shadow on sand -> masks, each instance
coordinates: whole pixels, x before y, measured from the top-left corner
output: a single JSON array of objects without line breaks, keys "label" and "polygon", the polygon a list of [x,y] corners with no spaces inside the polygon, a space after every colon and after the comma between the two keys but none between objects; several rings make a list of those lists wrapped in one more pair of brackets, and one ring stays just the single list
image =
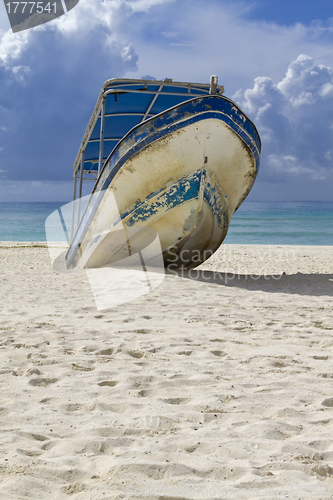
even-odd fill
[{"label": "shadow on sand", "polygon": [[228,287],[233,287],[245,289],[251,291],[264,291],[270,293],[280,293],[295,294],[307,296],[333,296],[333,274],[305,274],[299,273],[292,275],[288,275],[284,274],[280,275],[244,275],[197,269],[185,270],[181,269],[176,272],[174,271],[166,273],[176,275],[182,278]]}]

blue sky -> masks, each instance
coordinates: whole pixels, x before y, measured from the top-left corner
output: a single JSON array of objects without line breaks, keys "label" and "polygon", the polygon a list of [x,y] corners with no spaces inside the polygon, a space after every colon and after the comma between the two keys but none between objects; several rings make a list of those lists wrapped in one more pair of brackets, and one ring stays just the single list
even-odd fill
[{"label": "blue sky", "polygon": [[159,79],[167,77],[183,81],[208,82],[211,74],[218,74],[220,83],[225,85],[225,95],[234,99],[255,122],[262,138],[262,157],[260,173],[248,199],[257,200],[333,200],[333,36],[333,11],[329,1],[271,0],[247,1],[197,0],[80,0],[80,4],[64,16],[44,25],[16,34],[11,32],[4,5],[0,10],[0,201],[70,201],[72,194],[72,166],[88,121],[104,80],[116,76],[139,78],[147,74]]}]

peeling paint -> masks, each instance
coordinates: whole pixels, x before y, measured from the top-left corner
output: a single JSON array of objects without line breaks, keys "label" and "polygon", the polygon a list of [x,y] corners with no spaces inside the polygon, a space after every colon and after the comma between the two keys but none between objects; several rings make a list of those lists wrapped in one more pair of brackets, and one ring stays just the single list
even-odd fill
[{"label": "peeling paint", "polygon": [[169,186],[164,190],[155,194],[140,204],[133,210],[123,215],[123,220],[127,225],[132,226],[136,224],[145,222],[155,215],[168,211],[194,198],[197,198],[200,188],[202,173],[202,171],[192,174],[188,178],[183,178]]}]

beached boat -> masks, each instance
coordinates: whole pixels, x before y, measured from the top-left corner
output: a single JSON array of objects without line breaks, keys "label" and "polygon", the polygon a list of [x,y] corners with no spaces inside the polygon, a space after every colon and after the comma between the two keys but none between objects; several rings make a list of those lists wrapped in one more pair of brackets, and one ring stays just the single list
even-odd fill
[{"label": "beached boat", "polygon": [[[258,172],[260,155],[260,139],[255,126],[234,102],[223,96],[224,88],[218,85],[217,77],[212,77],[210,84],[197,84],[180,82],[147,80],[111,79],[104,84],[74,164],[74,201],[71,239],[66,259],[68,269],[79,265],[87,268],[104,266],[120,261],[135,251],[143,250],[157,232],[165,266],[192,268],[205,261],[221,244],[227,233],[231,217],[250,191]],[[94,180],[95,184],[86,207],[80,206],[84,179]]]}]

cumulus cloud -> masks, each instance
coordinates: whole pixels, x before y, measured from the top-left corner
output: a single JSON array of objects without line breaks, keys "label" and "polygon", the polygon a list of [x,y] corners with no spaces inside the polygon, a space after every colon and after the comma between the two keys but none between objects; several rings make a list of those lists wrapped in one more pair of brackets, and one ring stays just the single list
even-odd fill
[{"label": "cumulus cloud", "polygon": [[287,25],[255,20],[255,13],[260,7],[258,2],[245,2],[238,0],[231,2],[227,0],[178,0],[164,2],[151,8],[147,16],[137,16],[131,32],[132,40],[140,56],[139,67],[141,74],[152,74],[152,64],[158,77],[169,76],[177,80],[201,81],[208,82],[211,74],[217,74],[229,95],[233,94],[239,88],[248,88],[255,77],[259,75],[268,75],[277,81],[282,78],[287,65],[301,53],[309,54],[312,58],[322,58],[320,62],[328,64],[331,57],[333,41],[333,33],[327,29],[330,22],[305,25],[300,23]]},{"label": "cumulus cloud", "polygon": [[233,97],[255,123],[262,138],[263,145],[261,162],[262,166],[262,174],[266,179],[275,174],[323,181],[332,175],[333,166],[333,72],[330,67],[323,65],[317,65],[311,57],[305,55],[301,55],[290,64],[284,78],[276,84],[270,77],[259,77],[255,79],[253,88],[245,91],[238,91]]},{"label": "cumulus cloud", "polygon": [[8,31],[0,41],[0,82],[2,90],[0,97],[0,145],[2,149],[0,157],[0,169],[7,172],[1,174],[1,178],[27,180],[59,180],[70,179],[72,172],[71,168],[86,126],[102,85],[104,81],[117,75],[122,76],[129,70],[136,71],[138,56],[127,35],[130,31],[127,24],[133,12],[130,6],[124,0],[81,0],[79,4],[66,15],[44,25],[14,34]]},{"label": "cumulus cloud", "polygon": [[130,7],[131,6],[134,11],[146,11],[155,6],[167,3],[173,2],[176,0],[133,0],[129,1],[129,3]]}]

